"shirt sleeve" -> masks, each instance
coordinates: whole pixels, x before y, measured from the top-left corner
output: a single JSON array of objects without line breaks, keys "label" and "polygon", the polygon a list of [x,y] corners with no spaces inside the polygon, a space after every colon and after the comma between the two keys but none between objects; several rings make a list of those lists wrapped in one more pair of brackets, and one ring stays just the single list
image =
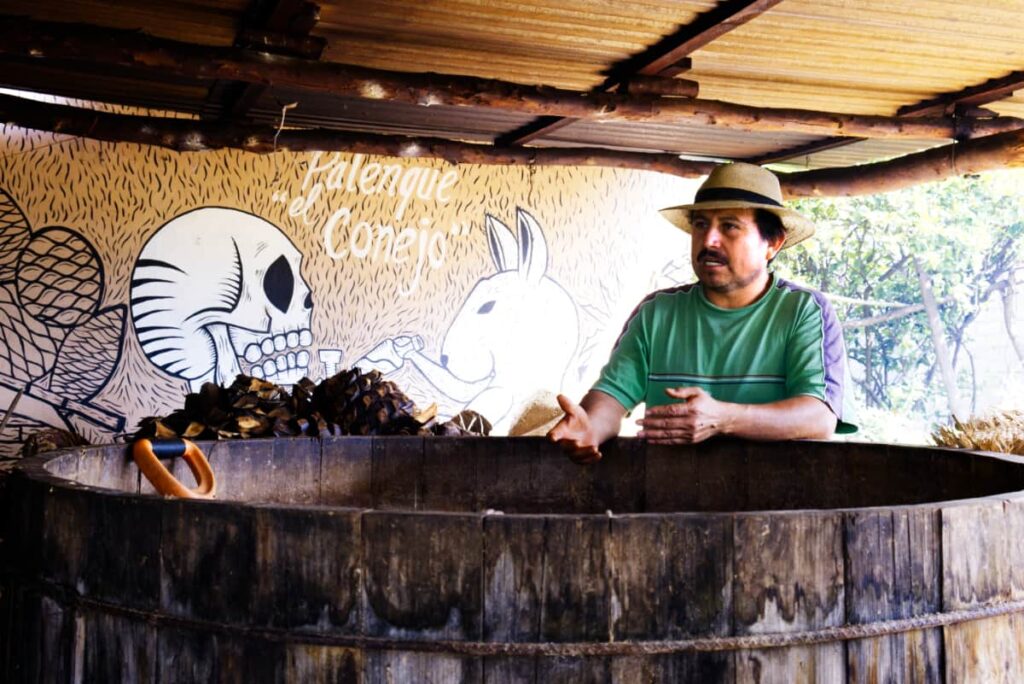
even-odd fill
[{"label": "shirt sleeve", "polygon": [[645,399],[649,369],[651,309],[642,302],[630,316],[614,346],[608,361],[601,371],[599,379],[592,389],[600,391],[613,397],[629,412]]},{"label": "shirt sleeve", "polygon": [[837,432],[854,432],[858,429],[852,422],[845,395],[849,392],[845,362],[846,356],[841,326],[832,306],[820,293],[813,293],[811,300],[801,311],[786,347],[786,392],[788,397],[803,396],[813,396],[823,401],[838,418]]}]

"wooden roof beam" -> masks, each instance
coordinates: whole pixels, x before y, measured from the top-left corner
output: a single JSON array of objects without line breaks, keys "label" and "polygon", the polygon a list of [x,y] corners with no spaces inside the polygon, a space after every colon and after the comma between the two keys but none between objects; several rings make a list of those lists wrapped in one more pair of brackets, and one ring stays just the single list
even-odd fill
[{"label": "wooden roof beam", "polygon": [[[621,152],[594,148],[501,148],[442,139],[346,133],[321,129],[283,130],[278,137],[275,127],[155,117],[118,115],[0,95],[0,121],[20,127],[113,142],[131,142],[183,151],[195,151],[229,148],[258,153],[312,150],[355,152],[405,158],[441,158],[453,163],[593,166],[649,170],[685,177],[707,175],[714,163],[682,160],[677,155]],[[936,148],[886,162],[781,175],[779,180],[786,198],[857,195],[888,191],[919,183],[940,180],[950,176],[1024,165],[1024,128]]]},{"label": "wooden roof beam", "polygon": [[[79,63],[132,70],[179,79],[210,80],[223,79],[325,92],[340,96],[385,100],[425,106],[440,105],[506,109],[539,116],[586,118],[602,121],[674,121],[739,130],[891,138],[951,139],[959,129],[952,117],[885,117],[790,109],[754,107],[712,100],[611,93],[589,93],[539,86],[528,86],[496,80],[426,73],[402,73],[274,55],[236,48],[210,47],[155,38],[134,31],[106,30],[89,26],[32,21],[0,15],[0,54],[20,59],[58,60],[68,64]],[[972,122],[972,134],[988,134],[1024,127],[1024,120],[1007,117]]]},{"label": "wooden roof beam", "polygon": [[[726,33],[758,16],[782,0],[725,0],[712,9],[697,16],[694,20],[640,53],[607,70],[607,78],[593,92],[605,92],[616,86],[626,83],[635,76],[655,76],[672,78],[690,69],[692,62],[688,55]],[[548,117],[543,117],[498,137],[494,143],[500,145],[522,145],[533,141],[573,123],[579,118],[564,118],[559,122]]]},{"label": "wooden roof beam", "polygon": [[[910,105],[903,106],[897,110],[897,117],[912,117],[946,115],[953,115],[961,121],[979,117],[985,118],[997,116],[994,112],[976,109],[982,105],[987,104],[1009,97],[1017,90],[1024,89],[1024,71],[1016,71],[1004,77],[989,80],[982,84],[965,88],[959,91],[948,93]],[[827,138],[791,148],[745,160],[751,163],[762,164],[775,163],[848,145],[866,139],[859,137],[848,137],[844,138]],[[970,137],[970,127],[966,127],[962,132],[955,132],[953,137],[958,138]]]},{"label": "wooden roof beam", "polygon": [[[235,48],[256,49],[264,52],[315,60],[319,58],[325,46],[325,40],[312,38],[308,35],[319,19],[319,6],[306,0],[257,0],[246,14],[235,41]],[[204,109],[204,118],[208,118],[214,111],[219,110],[219,117],[225,119],[243,119],[267,89],[265,84],[240,82],[216,81],[211,85],[207,101],[209,106]]]},{"label": "wooden roof beam", "polygon": [[968,87],[956,92],[944,94],[918,103],[901,107],[897,112],[897,116],[923,116],[955,113],[956,108],[977,107],[1010,97],[1016,91],[1024,88],[1024,71],[1016,71],[1004,77],[992,79],[978,85]]},{"label": "wooden roof beam", "polygon": [[0,120],[9,125],[109,142],[125,142],[162,147],[180,152],[204,151],[227,148],[263,154],[279,151],[339,151],[406,158],[441,158],[451,163],[590,166],[649,170],[685,177],[697,177],[708,174],[715,163],[681,160],[678,155],[623,152],[599,148],[501,148],[485,144],[474,144],[440,138],[351,133],[322,129],[285,129],[278,132],[275,126],[160,117],[111,114],[88,109],[52,104],[0,94]]}]

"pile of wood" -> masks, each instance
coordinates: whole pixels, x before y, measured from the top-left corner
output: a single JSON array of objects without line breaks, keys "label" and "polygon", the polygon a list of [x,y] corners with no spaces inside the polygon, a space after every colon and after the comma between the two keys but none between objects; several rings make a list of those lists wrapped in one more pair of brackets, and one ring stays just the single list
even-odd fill
[{"label": "pile of wood", "polygon": [[1024,411],[1012,410],[996,413],[986,417],[977,417],[961,422],[954,419],[952,426],[941,426],[933,433],[932,438],[937,445],[942,446],[1020,455],[1024,455]]},{"label": "pile of wood", "polygon": [[491,426],[483,417],[468,411],[446,422],[436,422],[436,407],[422,411],[393,383],[382,378],[379,372],[362,373],[358,368],[339,373],[317,384],[305,377],[293,386],[292,391],[271,382],[239,374],[229,388],[206,382],[199,392],[187,395],[183,407],[166,416],[143,418],[133,439],[181,437],[198,440],[301,436],[376,435],[487,435]]}]

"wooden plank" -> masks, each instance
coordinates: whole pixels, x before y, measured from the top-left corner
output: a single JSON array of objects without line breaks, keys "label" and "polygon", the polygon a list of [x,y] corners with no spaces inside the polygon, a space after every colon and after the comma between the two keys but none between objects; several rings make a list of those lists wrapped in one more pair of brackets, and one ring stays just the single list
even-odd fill
[{"label": "wooden plank", "polygon": [[646,460],[646,444],[643,440],[620,438],[605,444],[602,448],[603,458],[588,470],[591,480],[591,495],[590,512],[599,513],[609,510],[623,514],[644,512]]},{"label": "wooden plank", "polygon": [[603,684],[610,680],[609,663],[610,658],[594,657],[538,657],[536,682],[547,684]]},{"label": "wooden plank", "polygon": [[482,524],[479,516],[469,515],[371,512],[362,515],[362,565],[365,632],[369,635],[428,639],[480,640],[481,635],[481,554]]},{"label": "wooden plank", "polygon": [[490,461],[490,471],[483,462],[478,473],[481,491],[486,500],[501,505],[487,506],[508,513],[562,513],[590,511],[593,498],[593,483],[590,469],[576,465],[567,459],[560,449],[543,438],[522,437],[504,440],[508,446],[497,444],[499,456],[495,455]]},{"label": "wooden plank", "polygon": [[82,680],[90,682],[134,682],[142,684],[157,682],[157,671],[160,666],[157,654],[157,632],[153,625],[123,617],[89,611],[84,611],[84,650]]},{"label": "wooden plank", "polygon": [[360,507],[372,507],[371,477],[372,473],[372,452],[373,438],[365,437],[324,437],[321,441],[321,491],[320,502],[325,505]]},{"label": "wooden plank", "polygon": [[[733,587],[734,633],[738,635],[802,631],[841,625],[844,621],[844,585],[842,524],[840,514],[805,513],[737,514],[734,525],[734,563],[735,577]],[[840,642],[814,646],[746,651],[736,658],[736,681],[791,681],[797,671],[804,681],[827,683],[845,681],[845,646]]]},{"label": "wooden plank", "polygon": [[[76,587],[81,594],[129,607],[144,610],[153,610],[158,606],[160,597],[160,523],[164,501],[157,499],[99,493],[90,493],[85,498],[88,509],[87,519],[94,533],[84,536],[87,546],[87,564],[82,582]],[[81,527],[86,521],[81,518],[71,518],[61,521],[75,533],[81,535]]]},{"label": "wooden plank", "polygon": [[[227,502],[261,501],[261,495],[272,485],[276,485],[278,480],[267,476],[273,472],[274,458],[274,440],[266,439],[251,439],[213,442],[206,454],[217,479],[217,500]],[[190,474],[186,476],[176,474],[183,471],[179,470],[175,473],[182,482],[188,482],[190,487],[195,485]],[[179,469],[184,460],[175,458]]]},{"label": "wooden plank", "polygon": [[[942,508],[942,538],[943,560],[942,577],[943,609],[956,610],[982,604],[1024,598],[1024,555],[1020,542],[1024,527],[1024,502],[1009,500],[990,500]],[[1024,682],[1024,616],[1009,615],[948,626],[944,632],[946,681]]]},{"label": "wooden plank", "polygon": [[747,471],[750,461],[747,454],[751,444],[743,440],[723,439],[717,441],[713,449],[696,447],[696,475],[698,483],[696,510],[703,511],[739,511],[748,509],[748,488],[743,480],[743,474]]},{"label": "wooden plank", "polygon": [[[485,517],[483,523],[483,640],[490,642],[513,643],[539,641],[542,610],[546,518],[539,516],[507,515],[491,515]],[[484,681],[490,683],[534,682],[537,668],[537,659],[529,657],[488,657],[483,660]]]},{"label": "wooden plank", "polygon": [[484,641],[507,643],[539,641],[542,610],[545,535],[546,519],[540,516],[492,515],[483,519],[483,609],[482,632]]},{"label": "wooden plank", "polygon": [[480,659],[441,654],[392,651],[371,651],[364,656],[366,665],[363,682],[384,682],[428,684],[479,684],[482,680],[482,671]]},{"label": "wooden plank", "polygon": [[[890,619],[905,618],[937,611],[940,606],[940,528],[937,508],[885,511],[860,511],[844,515],[846,608],[848,624],[861,624]],[[853,640],[847,643],[848,682],[940,682],[942,677],[942,634],[939,628],[868,639]]]},{"label": "wooden plank", "polygon": [[712,653],[686,653],[652,656],[626,657],[611,658],[610,681],[616,684],[632,684],[636,682],[691,682],[703,684],[733,684],[737,682],[734,663],[734,653],[726,652]]},{"label": "wooden plank", "polygon": [[78,585],[84,585],[92,535],[103,533],[93,524],[94,516],[92,501],[95,494],[84,488],[49,488],[43,497],[43,525],[41,539],[40,575],[44,579],[77,590]]},{"label": "wooden plank", "polygon": [[478,509],[477,476],[479,457],[488,447],[489,438],[469,438],[447,439],[425,439],[421,481],[420,506],[425,510],[448,511],[473,511]]},{"label": "wooden plank", "polygon": [[497,510],[508,513],[518,511],[518,503],[523,495],[518,483],[508,477],[508,469],[514,457],[512,451],[513,439],[488,439],[480,440],[481,448],[477,453],[477,499],[476,506],[478,511]]},{"label": "wooden plank", "polygon": [[543,595],[540,634],[541,640],[555,642],[590,641],[607,641],[610,635],[609,618],[610,609],[608,579],[608,565],[606,549],[609,529],[608,517],[603,516],[547,517],[542,581]]},{"label": "wooden plank", "polygon": [[653,512],[697,511],[699,490],[696,448],[688,446],[684,447],[647,445],[645,455],[645,511]]},{"label": "wooden plank", "polygon": [[361,532],[359,511],[341,509],[330,511],[286,508],[277,506],[261,506],[255,508],[254,529],[256,538],[252,622],[257,625],[287,629],[300,628],[307,631],[352,634],[359,629],[359,592],[358,571],[360,564]]},{"label": "wooden plank", "polygon": [[517,684],[532,683],[537,681],[538,662],[539,658],[533,657],[506,657],[497,656],[483,658],[483,683],[488,684]]},{"label": "wooden plank", "polygon": [[252,509],[225,502],[182,500],[166,500],[162,507],[161,525],[160,608],[168,613],[185,617],[243,624],[248,622],[256,570],[255,543]]},{"label": "wooden plank", "polygon": [[[729,635],[732,621],[732,518],[726,515],[679,514],[659,516],[629,516],[612,518],[608,543],[611,578],[612,633],[616,641],[655,639],[660,640]],[[680,653],[654,657],[612,657],[612,681],[629,681],[628,672],[644,672],[643,681],[677,681],[734,682],[735,676],[732,653]]]},{"label": "wooden plank", "polygon": [[333,682],[339,684],[360,684],[364,681],[361,676],[363,671],[363,654],[359,651],[345,648],[300,644],[289,644],[286,648],[286,658],[284,682]]},{"label": "wooden plank", "polygon": [[157,638],[160,669],[158,676],[159,684],[187,684],[218,681],[219,670],[217,640],[214,634],[192,630],[178,626],[172,629],[165,627],[160,629]]},{"label": "wooden plank", "polygon": [[104,448],[83,450],[80,458],[76,478],[82,484],[128,492],[138,492],[138,470],[131,456],[129,447],[122,445],[112,445]]},{"label": "wooden plank", "polygon": [[286,648],[282,642],[262,640],[248,635],[237,637],[216,637],[217,680],[224,683],[241,684],[250,684],[254,682],[284,682],[286,667]]},{"label": "wooden plank", "polygon": [[424,437],[374,437],[372,444],[372,470],[371,483],[373,508],[382,510],[415,509],[420,507],[421,474],[424,448]]}]

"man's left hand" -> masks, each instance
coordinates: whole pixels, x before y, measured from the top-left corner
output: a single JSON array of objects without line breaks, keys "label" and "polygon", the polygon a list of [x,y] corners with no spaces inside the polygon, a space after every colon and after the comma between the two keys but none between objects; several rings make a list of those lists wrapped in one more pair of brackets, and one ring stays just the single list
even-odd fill
[{"label": "man's left hand", "polygon": [[696,387],[668,388],[665,394],[681,401],[677,403],[647,408],[643,419],[636,422],[643,427],[637,436],[645,439],[651,444],[690,444],[700,442],[723,432],[730,415],[730,404],[716,400],[701,388]]}]

